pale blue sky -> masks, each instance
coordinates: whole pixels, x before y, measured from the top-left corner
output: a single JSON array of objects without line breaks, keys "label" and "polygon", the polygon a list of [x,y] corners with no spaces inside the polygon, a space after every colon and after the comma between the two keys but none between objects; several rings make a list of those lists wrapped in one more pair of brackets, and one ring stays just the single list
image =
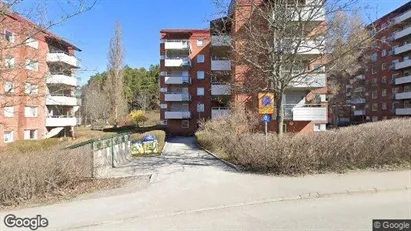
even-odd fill
[{"label": "pale blue sky", "polygon": [[[90,76],[97,72],[101,72],[106,69],[107,61],[107,53],[109,41],[113,33],[115,22],[120,21],[123,27],[124,41],[126,53],[125,63],[132,67],[147,67],[151,64],[155,64],[159,63],[159,30],[166,28],[207,28],[209,25],[208,20],[213,18],[215,11],[215,7],[212,0],[98,0],[97,5],[90,11],[80,15],[52,29],[52,31],[80,47],[83,51],[77,55],[82,61],[84,70],[79,73],[84,84]],[[408,2],[408,0],[360,0],[365,4],[373,7],[367,14],[373,19],[389,12]],[[40,0],[28,0],[28,2],[33,1],[42,1]]]}]

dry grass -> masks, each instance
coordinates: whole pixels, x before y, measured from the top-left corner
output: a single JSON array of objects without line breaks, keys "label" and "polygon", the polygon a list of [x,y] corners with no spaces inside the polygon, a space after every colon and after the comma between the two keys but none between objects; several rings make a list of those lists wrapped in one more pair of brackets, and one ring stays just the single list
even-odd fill
[{"label": "dry grass", "polygon": [[352,169],[381,168],[386,167],[411,166],[411,119],[398,119],[360,125],[321,133],[299,134],[293,136],[289,135],[279,138],[274,134],[270,134],[266,144],[264,135],[253,130],[256,121],[243,113],[234,113],[233,118],[226,120],[213,120],[202,124],[202,131],[197,133],[197,139],[201,145],[218,153],[223,153],[223,157],[252,171],[291,175],[324,172],[340,172]]}]

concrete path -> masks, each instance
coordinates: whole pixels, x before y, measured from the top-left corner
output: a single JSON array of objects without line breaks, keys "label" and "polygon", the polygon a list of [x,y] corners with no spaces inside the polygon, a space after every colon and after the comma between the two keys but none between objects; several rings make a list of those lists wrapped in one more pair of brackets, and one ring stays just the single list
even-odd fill
[{"label": "concrete path", "polygon": [[[135,162],[133,166],[125,167],[137,172],[153,172],[154,176],[152,183],[145,189],[107,197],[75,201],[35,208],[25,209],[11,213],[24,217],[33,217],[38,213],[50,220],[49,229],[87,229],[91,230],[126,229],[171,229],[182,228],[190,230],[219,228],[232,229],[248,229],[254,226],[267,229],[287,216],[288,225],[278,227],[292,228],[292,217],[301,218],[304,224],[312,222],[316,219],[340,215],[347,221],[351,218],[359,223],[353,223],[351,227],[363,228],[369,222],[367,212],[372,215],[396,217],[401,215],[411,217],[411,209],[407,215],[404,206],[398,207],[402,202],[408,207],[411,203],[411,192],[403,189],[407,186],[411,186],[411,171],[387,172],[357,172],[346,174],[328,174],[298,177],[284,177],[239,173],[197,148],[192,138],[173,138],[167,145],[164,156]],[[354,195],[359,190],[366,190],[367,195],[344,196],[338,195],[347,191]],[[301,200],[300,198],[314,197],[319,194],[333,196],[326,198]],[[369,211],[380,207],[373,207],[372,203],[383,201],[379,205],[382,210],[373,213]],[[378,191],[385,189],[396,189],[396,192],[383,192],[376,194],[374,188]],[[363,208],[357,203],[369,198],[367,206]],[[317,215],[310,217],[310,209],[317,211]],[[366,221],[359,222],[357,215]],[[277,203],[285,197],[288,201]],[[383,208],[387,208],[387,213],[382,213]],[[350,204],[344,209],[345,202]],[[4,217],[6,213],[1,213],[0,217]],[[337,210],[333,212],[333,204]],[[0,230],[4,227],[1,223]],[[176,220],[181,218],[181,222]]]}]

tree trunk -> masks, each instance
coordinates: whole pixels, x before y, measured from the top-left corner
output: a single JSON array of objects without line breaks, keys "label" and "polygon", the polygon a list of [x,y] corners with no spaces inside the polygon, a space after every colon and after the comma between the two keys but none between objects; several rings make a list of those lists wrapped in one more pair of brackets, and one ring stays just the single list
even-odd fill
[{"label": "tree trunk", "polygon": [[283,127],[284,123],[284,116],[283,99],[283,95],[282,93],[278,93],[277,96],[277,132],[278,136],[281,137],[283,136],[284,131]]}]

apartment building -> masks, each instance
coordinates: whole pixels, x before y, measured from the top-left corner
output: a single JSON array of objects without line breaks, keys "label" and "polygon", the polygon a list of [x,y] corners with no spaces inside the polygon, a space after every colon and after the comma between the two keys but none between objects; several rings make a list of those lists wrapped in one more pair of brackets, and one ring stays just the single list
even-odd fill
[{"label": "apartment building", "polygon": [[353,109],[349,120],[359,122],[371,122],[389,119],[397,117],[411,116],[411,21],[411,2],[400,7],[377,20],[370,25],[370,32],[374,35],[376,39],[369,54],[371,59],[366,68],[360,69],[347,86],[347,104],[351,105]]},{"label": "apartment building", "polygon": [[0,146],[19,140],[30,140],[43,139],[58,136],[70,136],[75,134],[73,128],[76,124],[75,112],[79,109],[74,92],[77,86],[77,79],[74,72],[79,66],[79,60],[73,55],[80,49],[50,32],[43,29],[34,23],[14,12],[6,10],[0,25],[2,33],[0,41],[1,53],[0,59],[1,75],[0,82],[2,86],[0,90],[0,102],[2,111],[0,115]]},{"label": "apartment building", "polygon": [[[257,92],[250,94],[239,93],[231,87],[235,84],[236,86],[244,84],[245,78],[240,70],[247,68],[232,61],[231,39],[241,28],[237,14],[249,10],[250,5],[245,1],[237,1],[233,0],[227,17],[216,19],[210,23],[210,30],[162,30],[160,51],[162,76],[161,81],[161,118],[168,131],[175,134],[193,134],[197,129],[197,121],[202,118],[207,119],[230,115],[229,103],[234,101],[247,104],[250,110],[257,110],[258,106]],[[306,49],[310,52],[302,52],[301,58],[307,60],[306,71],[311,72],[307,77],[310,81],[299,82],[291,85],[286,91],[283,97],[285,110],[285,130],[289,132],[303,132],[324,131],[328,122],[327,112],[328,108],[327,101],[326,72],[322,67],[321,51]],[[325,17],[317,17],[310,26],[315,30],[324,25]],[[268,126],[271,131],[277,131],[276,122],[272,121]],[[232,19],[227,23],[228,18]]]}]

